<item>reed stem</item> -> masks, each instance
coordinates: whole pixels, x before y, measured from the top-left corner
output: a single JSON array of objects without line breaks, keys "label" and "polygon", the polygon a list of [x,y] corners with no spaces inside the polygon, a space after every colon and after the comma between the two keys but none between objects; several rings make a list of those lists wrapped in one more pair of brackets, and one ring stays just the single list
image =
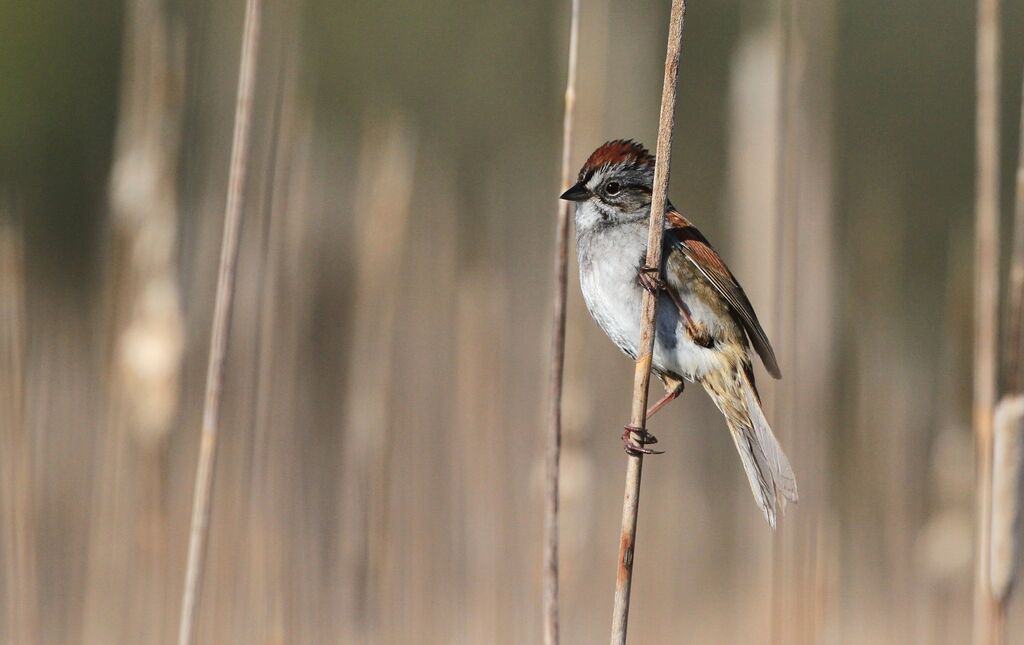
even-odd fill
[{"label": "reed stem", "polygon": [[[684,25],[685,0],[673,0],[671,10],[656,152],[656,159],[646,260],[646,266],[661,267],[665,211],[670,170],[670,159],[678,81],[678,72]],[[638,510],[643,458],[641,454],[630,454],[628,458],[618,559],[611,639],[611,645],[624,645],[626,641]],[[655,331],[654,326],[657,298],[645,291],[642,302],[640,343],[635,369],[630,424],[633,428],[644,428]]]},{"label": "reed stem", "polygon": [[[557,215],[555,253],[555,284],[553,310],[551,363],[549,378],[549,403],[546,454],[543,597],[544,645],[557,645],[559,640],[558,587],[559,580],[558,553],[559,466],[561,446],[561,416],[565,347],[569,229],[571,202],[559,200]],[[571,160],[573,134],[578,51],[580,0],[571,0],[570,33],[563,127],[561,170],[561,193],[568,189],[572,175]]]},{"label": "reed stem", "polygon": [[194,642],[198,615],[198,608],[209,528],[214,468],[222,402],[222,389],[224,378],[224,363],[229,337],[235,284],[242,205],[249,151],[251,120],[261,14],[261,0],[246,0],[235,117],[224,220],[224,226],[213,317],[200,442],[189,534],[189,542],[179,626],[178,645],[190,645]]},{"label": "reed stem", "polygon": [[998,338],[999,135],[999,38],[1000,0],[979,0],[977,19],[977,65],[976,144],[977,163],[975,225],[974,429],[975,440],[977,509],[975,545],[974,606],[973,642],[977,645],[999,642],[1001,629],[998,603],[993,598],[989,581],[992,489],[993,413],[996,397],[996,346]]}]

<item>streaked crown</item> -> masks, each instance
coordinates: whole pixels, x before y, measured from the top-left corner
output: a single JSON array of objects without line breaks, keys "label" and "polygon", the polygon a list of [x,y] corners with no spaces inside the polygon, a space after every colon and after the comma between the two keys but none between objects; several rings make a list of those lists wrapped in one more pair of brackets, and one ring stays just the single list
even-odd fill
[{"label": "streaked crown", "polygon": [[578,181],[585,183],[597,172],[608,169],[614,166],[618,170],[648,170],[653,171],[655,159],[643,145],[630,139],[608,141],[596,149],[588,158],[581,169],[578,177]]}]

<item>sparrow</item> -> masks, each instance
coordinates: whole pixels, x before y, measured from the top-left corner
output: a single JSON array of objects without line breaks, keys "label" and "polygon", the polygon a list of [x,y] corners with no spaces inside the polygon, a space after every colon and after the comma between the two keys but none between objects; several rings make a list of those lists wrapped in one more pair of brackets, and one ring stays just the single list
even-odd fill
[{"label": "sparrow", "polygon": [[[751,344],[771,377],[782,378],[772,346],[740,284],[707,239],[668,201],[661,267],[645,267],[655,158],[640,144],[628,139],[604,143],[591,154],[579,172],[578,181],[559,197],[576,203],[576,241],[581,289],[589,313],[614,344],[635,361],[639,350],[641,300],[645,289],[658,295],[652,369],[665,386],[666,394],[648,410],[649,418],[682,393],[685,381],[700,383],[724,416],[758,506],[773,529],[787,501],[796,502],[799,496],[793,471],[762,410],[752,368]],[[656,453],[645,445],[658,441],[649,433],[627,426],[623,438],[628,453]]]}]

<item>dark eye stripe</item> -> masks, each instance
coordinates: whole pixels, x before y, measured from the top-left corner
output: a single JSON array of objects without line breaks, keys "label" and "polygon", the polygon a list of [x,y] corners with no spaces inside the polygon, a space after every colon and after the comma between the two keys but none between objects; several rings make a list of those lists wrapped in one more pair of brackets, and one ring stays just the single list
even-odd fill
[{"label": "dark eye stripe", "polygon": [[[651,193],[651,187],[641,184],[623,184],[618,192],[613,195],[609,195],[604,191],[597,191],[596,196],[599,202],[611,207],[617,207],[628,204],[636,199],[636,194],[640,193],[650,197]],[[650,203],[648,198],[645,203]],[[629,199],[632,194],[633,199]]]},{"label": "dark eye stripe", "polygon": [[647,195],[651,195],[651,188],[642,184],[625,184],[620,186],[620,190],[613,195],[610,196],[618,197],[631,192],[639,192]]}]

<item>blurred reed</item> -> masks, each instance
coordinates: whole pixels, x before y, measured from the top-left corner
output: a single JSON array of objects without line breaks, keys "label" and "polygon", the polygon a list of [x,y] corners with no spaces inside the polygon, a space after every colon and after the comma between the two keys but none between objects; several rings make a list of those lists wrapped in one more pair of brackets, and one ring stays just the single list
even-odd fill
[{"label": "blurred reed", "polygon": [[354,291],[347,385],[343,398],[346,403],[339,490],[342,494],[343,540],[341,545],[342,579],[349,587],[345,592],[345,614],[355,617],[350,639],[362,643],[380,630],[380,608],[384,606],[380,585],[386,564],[382,544],[388,533],[386,518],[389,483],[385,473],[391,472],[392,452],[401,435],[396,435],[389,403],[395,396],[394,378],[396,361],[394,339],[400,298],[404,290],[401,273],[408,250],[407,243],[415,157],[415,136],[397,114],[378,122],[370,122],[363,131],[356,173],[358,191],[353,201],[354,277]]},{"label": "blurred reed", "polygon": [[[559,641],[558,600],[559,592],[559,472],[562,437],[562,399],[565,358],[565,347],[570,219],[573,210],[570,202],[560,200],[557,207],[554,258],[554,272],[555,280],[552,313],[548,403],[548,427],[546,441],[546,473],[544,541],[543,634],[545,645],[556,645]],[[562,135],[560,193],[569,188],[572,176],[572,157],[578,52],[580,0],[570,2],[570,24]]]},{"label": "blurred reed", "polygon": [[[1016,190],[1013,226],[1013,240],[1007,289],[1006,321],[1002,339],[1001,386],[1003,393],[994,410],[993,468],[992,477],[992,520],[990,554],[990,578],[991,592],[1002,616],[1006,614],[1020,559],[1021,498],[1024,493],[1022,474],[1024,467],[1024,392],[1021,387],[1021,358],[1024,351],[1024,211],[1024,139],[1018,139],[1018,156],[1015,186]],[[1024,137],[1024,99],[1022,98],[1020,136]]]},{"label": "blurred reed", "polygon": [[999,242],[999,136],[1000,0],[977,0],[977,38],[976,171],[975,236],[974,423],[976,467],[977,519],[975,541],[974,620],[973,641],[976,645],[1003,642],[1005,627],[1000,604],[993,598],[989,581],[992,513],[993,416],[997,393],[998,294]]},{"label": "blurred reed", "polygon": [[33,526],[36,515],[34,511],[33,443],[25,413],[25,328],[26,320],[24,246],[23,234],[12,210],[14,205],[0,201],[0,367],[0,497],[0,547],[4,564],[2,576],[2,601],[4,610],[0,617],[4,642],[21,645],[33,642],[38,634],[36,564],[38,537]]},{"label": "blurred reed", "polygon": [[249,152],[250,121],[254,97],[253,86],[255,82],[261,14],[260,0],[247,0],[245,14],[238,79],[238,89],[224,219],[224,226],[213,317],[200,443],[190,524],[188,553],[185,571],[178,639],[179,645],[190,645],[195,638],[211,511],[214,469],[222,402],[225,357],[227,350],[235,288],[242,206]]},{"label": "blurred reed", "polygon": [[[778,189],[780,108],[781,36],[778,15],[765,18],[751,19],[744,25],[741,40],[734,55],[730,92],[728,208],[733,217],[731,232],[732,252],[728,261],[752,301],[776,348],[780,349],[777,326],[777,294],[779,235],[776,193]],[[773,596],[772,581],[774,533],[766,534],[762,516],[743,512],[748,499],[739,499],[738,524],[744,528],[745,538],[737,544],[733,576],[739,581],[733,611],[745,613],[750,619],[733,638],[738,642],[754,642],[762,638],[764,628],[776,619],[768,613],[776,604],[762,600]],[[758,385],[764,401],[768,403],[778,390],[771,378],[760,378]],[[804,509],[800,506],[782,523],[786,524]],[[785,379],[791,376],[788,366],[783,365]],[[782,427],[771,417],[781,437]],[[803,482],[802,473],[798,470],[798,482]]]},{"label": "blurred reed", "polygon": [[[184,97],[184,41],[162,1],[136,0],[128,4],[125,20],[125,38],[120,115],[110,179],[110,227],[103,335],[110,342],[106,363],[104,422],[94,457],[101,471],[113,476],[97,479],[92,497],[87,586],[100,592],[85,597],[83,642],[151,642],[162,637],[165,606],[166,551],[165,456],[167,436],[177,418],[184,334],[177,261],[178,209],[178,167]],[[118,539],[125,534],[135,536],[126,544]],[[123,619],[115,622],[108,617],[120,613]]]},{"label": "blurred reed", "polygon": [[819,643],[836,630],[835,600],[826,594],[837,591],[828,585],[820,586],[824,596],[811,599],[805,591],[832,577],[838,569],[838,545],[828,543],[839,535],[825,475],[830,447],[835,375],[834,315],[836,284],[834,261],[834,203],[833,98],[836,19],[836,3],[780,0],[777,15],[777,124],[775,128],[774,251],[767,254],[776,295],[764,318],[774,321],[773,340],[779,349],[782,381],[766,384],[772,421],[791,460],[804,495],[773,536],[772,610],[770,630],[772,643]]}]

